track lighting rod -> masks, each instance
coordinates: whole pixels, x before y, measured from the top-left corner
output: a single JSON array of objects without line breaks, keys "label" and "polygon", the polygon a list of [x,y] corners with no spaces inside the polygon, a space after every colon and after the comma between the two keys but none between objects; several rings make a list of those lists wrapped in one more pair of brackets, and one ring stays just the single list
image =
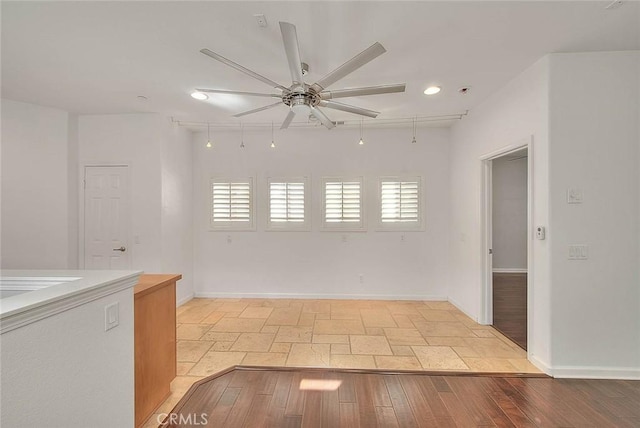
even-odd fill
[{"label": "track lighting rod", "polygon": [[[468,115],[468,110],[463,113],[458,113],[445,115],[429,116],[415,116],[403,118],[375,119],[363,120],[367,128],[399,125],[427,123],[456,120],[461,120]],[[181,126],[188,127],[207,127],[208,122],[178,120],[172,117],[171,121]],[[227,128],[236,129],[239,127],[236,121],[231,123],[209,123],[210,128],[221,129]],[[338,127],[359,127],[363,121],[358,119],[354,120],[337,121]],[[271,128],[272,122],[257,123],[247,123],[243,122],[243,128]],[[294,123],[289,126],[291,128],[319,128],[318,123]]]}]

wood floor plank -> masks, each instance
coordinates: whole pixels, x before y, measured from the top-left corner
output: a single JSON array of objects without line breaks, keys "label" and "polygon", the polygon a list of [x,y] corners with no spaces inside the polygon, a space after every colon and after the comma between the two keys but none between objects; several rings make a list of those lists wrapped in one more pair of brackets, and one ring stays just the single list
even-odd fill
[{"label": "wood floor plank", "polygon": [[378,426],[383,427],[400,427],[394,411],[393,407],[389,406],[376,406],[376,414],[377,422]]},{"label": "wood floor plank", "polygon": [[358,407],[357,403],[353,402],[341,402],[339,411],[340,413],[340,420],[339,427],[349,428],[361,426],[360,421]]},{"label": "wood floor plank", "polygon": [[[487,375],[465,375],[413,373],[397,373],[333,369],[255,368],[237,367],[229,372],[198,382],[171,412],[178,415],[207,414],[209,427],[354,427],[513,427],[624,427],[635,428],[640,426],[640,381],[583,380]],[[342,380],[342,386],[336,391],[299,391],[300,382],[302,378]],[[186,428],[193,425],[186,422],[170,424],[168,420],[162,427]]]},{"label": "wood floor plank", "polygon": [[384,375],[383,379],[384,379],[392,404],[399,425],[403,427],[417,427],[418,425],[410,406],[409,401],[403,389],[397,376],[395,375]]},{"label": "wood floor plank", "polygon": [[435,424],[435,417],[430,406],[429,405],[425,396],[420,388],[418,380],[414,377],[401,376],[399,379],[400,384],[404,390],[412,412],[415,417],[418,426],[423,427],[433,427]]}]

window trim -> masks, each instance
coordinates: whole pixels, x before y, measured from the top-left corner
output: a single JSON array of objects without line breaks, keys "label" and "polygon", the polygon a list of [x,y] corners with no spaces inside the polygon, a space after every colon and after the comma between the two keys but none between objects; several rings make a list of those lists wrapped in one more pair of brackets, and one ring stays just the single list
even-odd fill
[{"label": "window trim", "polygon": [[[321,221],[320,231],[354,232],[362,232],[366,231],[366,207],[365,203],[366,199],[365,194],[365,181],[363,176],[333,176],[329,177],[322,177],[320,181],[321,193],[320,215]],[[326,182],[359,182],[360,186],[360,222],[349,222],[327,223],[326,218]]]},{"label": "window trim", "polygon": [[[210,177],[209,181],[208,192],[209,196],[208,215],[209,230],[214,232],[223,231],[256,231],[256,189],[254,176],[246,177]],[[250,189],[250,195],[249,200],[250,204],[250,214],[248,222],[214,222],[213,217],[213,183],[233,183],[236,182],[243,183],[248,182]]]},{"label": "window trim", "polygon": [[[271,177],[267,178],[266,195],[266,231],[311,231],[311,192],[310,181],[307,176],[296,176],[294,177]],[[271,184],[274,183],[297,183],[302,182],[304,185],[304,221],[299,223],[289,222],[271,222]]]},{"label": "window trim", "polygon": [[[424,189],[422,176],[418,175],[402,175],[398,176],[382,176],[378,178],[377,185],[378,202],[377,207],[377,231],[425,231],[424,210]],[[418,218],[416,222],[382,222],[382,184],[386,181],[398,182],[407,181],[413,181],[418,183]]]}]

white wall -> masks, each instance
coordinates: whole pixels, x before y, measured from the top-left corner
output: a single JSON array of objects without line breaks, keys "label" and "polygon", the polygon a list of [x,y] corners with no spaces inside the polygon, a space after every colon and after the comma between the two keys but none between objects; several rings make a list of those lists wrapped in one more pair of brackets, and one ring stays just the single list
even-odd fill
[{"label": "white wall", "polygon": [[[448,283],[448,294],[450,301],[477,320],[480,314],[482,269],[481,262],[481,157],[505,147],[533,138],[533,148],[529,156],[533,156],[533,225],[548,226],[548,76],[549,58],[542,58],[484,103],[472,111],[467,118],[453,126],[451,133],[451,156],[450,169],[451,185],[450,262],[452,267]],[[550,310],[549,245],[553,234],[544,241],[533,240],[533,264],[529,271],[529,287],[531,291],[528,353],[531,359],[548,366],[550,359]]]},{"label": "white wall", "polygon": [[177,286],[177,301],[182,302],[193,296],[193,242],[191,237],[192,227],[192,171],[190,132],[177,126],[158,114],[126,114],[122,115],[86,115],[78,117],[79,161],[81,166],[103,164],[126,164],[130,166],[131,188],[131,241],[128,246],[132,251],[132,269],[141,269],[148,273],[178,273],[184,276]]},{"label": "white wall", "polygon": [[[1,398],[1,426],[20,428],[48,427],[132,427],[134,419],[134,354],[133,331],[133,289],[129,288],[3,334],[1,340],[2,379]],[[104,306],[119,301],[119,326],[108,331],[104,330]]]},{"label": "white wall", "polygon": [[66,111],[2,99],[2,217],[1,236],[2,256],[1,267],[5,269],[38,268],[54,268],[63,269],[69,267],[69,255],[75,245],[69,241],[68,173],[69,167],[68,137],[69,115]]},{"label": "white wall", "polygon": [[161,233],[162,249],[162,268],[165,273],[181,273],[183,277],[177,284],[176,296],[178,304],[193,297],[193,232],[192,219],[193,215],[192,156],[192,140],[190,131],[171,124],[165,119],[162,135],[162,169],[161,173],[162,189],[162,229]]},{"label": "white wall", "polygon": [[153,114],[129,114],[127,115],[87,115],[79,117],[78,131],[79,147],[79,161],[82,169],[84,165],[128,164],[130,169],[131,209],[131,234],[139,243],[130,242],[128,247],[132,252],[132,269],[140,269],[150,273],[160,273],[162,248],[161,233],[161,142],[161,116]]},{"label": "white wall", "polygon": [[527,270],[527,218],[528,214],[527,187],[527,158],[525,153],[524,158],[516,159],[500,158],[492,161],[492,230],[493,270]]},{"label": "white wall", "polygon": [[[448,180],[449,133],[447,129],[419,129],[418,144],[411,144],[411,129],[365,129],[366,145],[358,147],[359,129],[292,129],[276,133],[276,148],[270,150],[271,132],[267,129],[244,133],[246,148],[239,149],[240,135],[234,132],[220,133],[213,131],[214,149],[205,149],[206,133],[194,134],[194,202],[195,284],[196,296],[318,296],[323,297],[446,298],[449,189]],[[421,232],[376,232],[376,177],[396,174],[418,174],[424,177],[426,230]],[[256,176],[258,201],[257,232],[210,232],[208,226],[209,200],[208,189],[210,176]],[[344,233],[319,231],[320,207],[320,177],[340,175],[364,175],[366,190],[366,203],[367,232]],[[312,232],[280,232],[266,231],[266,177],[306,176],[311,178]],[[359,279],[361,273],[365,278],[362,285]]]},{"label": "white wall", "polygon": [[[576,376],[582,373],[640,377],[640,275],[638,262],[639,246],[639,199],[638,126],[640,63],[640,51],[551,55],[550,92],[550,212],[553,238],[551,247],[552,261],[552,360],[556,375]],[[589,260],[567,260],[569,244],[585,244],[589,246]],[[584,196],[583,204],[567,204],[566,193],[568,188],[580,188]]]}]

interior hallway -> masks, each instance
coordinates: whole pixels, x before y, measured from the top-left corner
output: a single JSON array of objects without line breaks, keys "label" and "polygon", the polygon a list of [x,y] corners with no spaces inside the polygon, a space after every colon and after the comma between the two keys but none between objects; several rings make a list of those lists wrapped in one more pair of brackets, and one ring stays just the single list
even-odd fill
[{"label": "interior hallway", "polygon": [[[172,384],[172,394],[158,410],[157,414],[169,412],[194,382],[234,365],[282,366],[444,371],[541,373],[526,359],[526,352],[490,326],[479,325],[448,302],[419,301],[262,299],[194,299],[177,308],[177,345],[178,375]],[[157,426],[155,415],[150,418],[148,426]]]}]

